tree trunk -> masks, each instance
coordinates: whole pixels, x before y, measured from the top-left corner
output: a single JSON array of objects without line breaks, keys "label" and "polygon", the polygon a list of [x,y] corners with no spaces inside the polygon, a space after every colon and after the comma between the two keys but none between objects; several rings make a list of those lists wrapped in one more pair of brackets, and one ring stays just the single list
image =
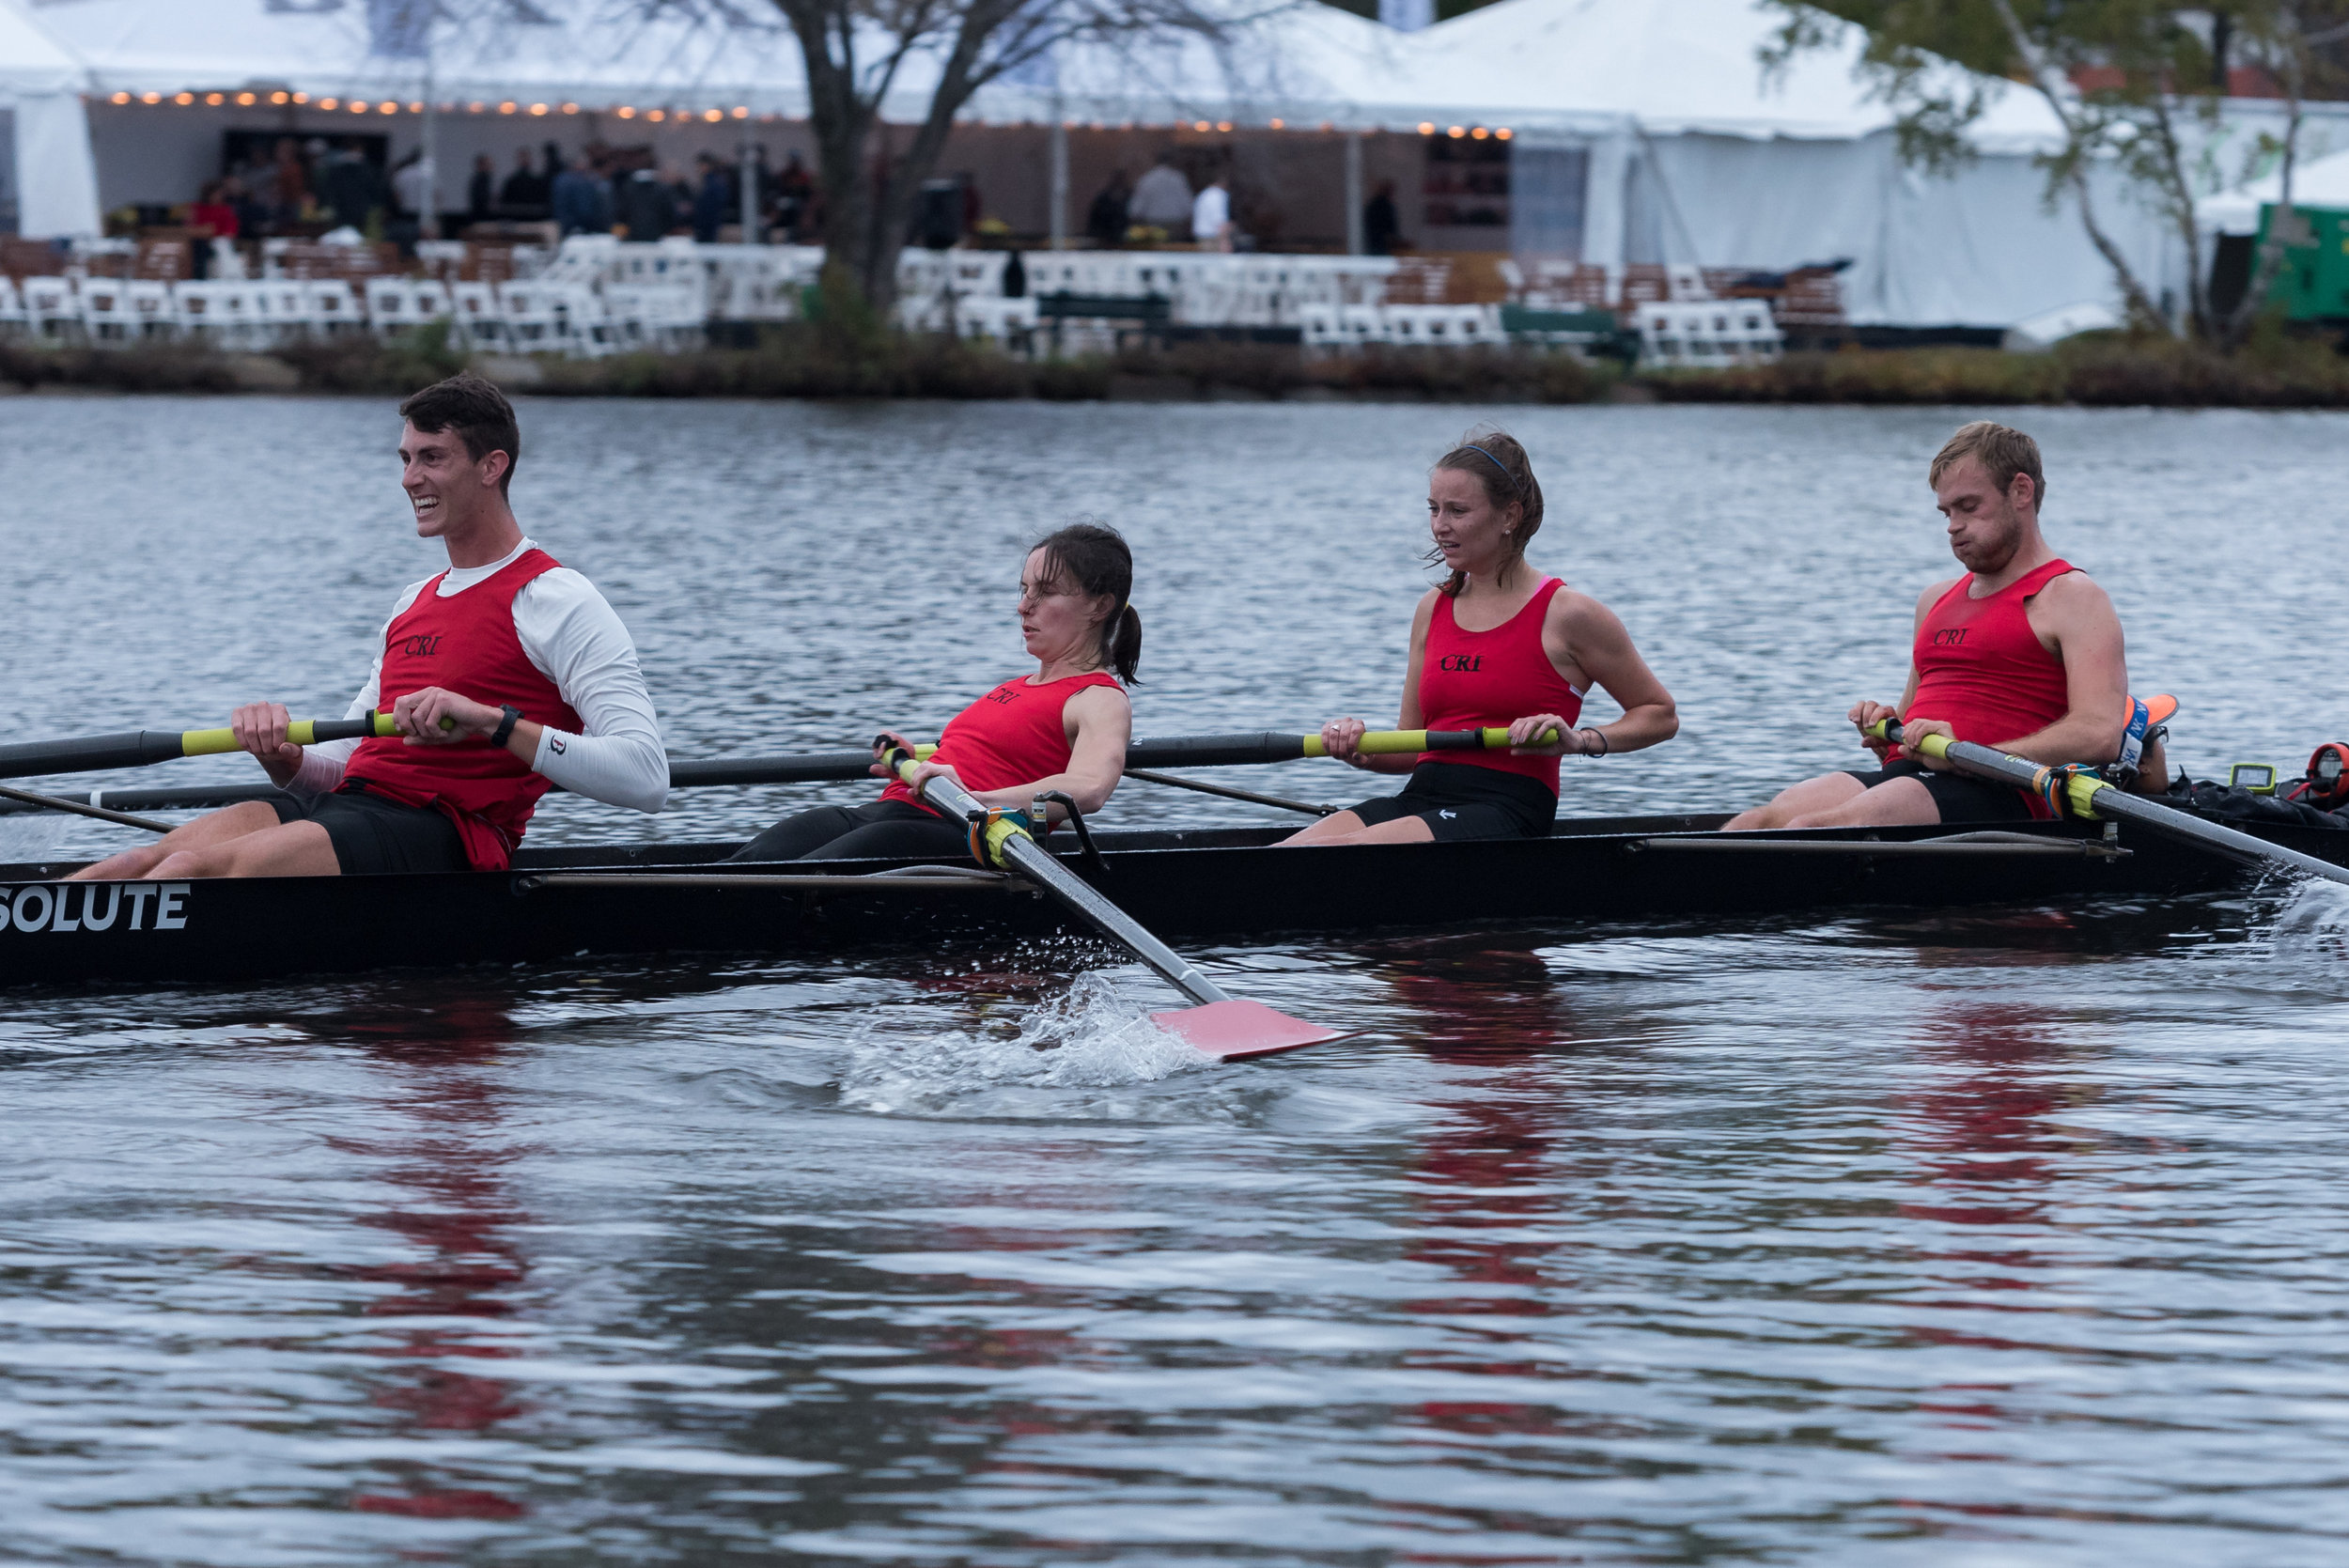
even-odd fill
[{"label": "tree trunk", "polygon": [[2248,340],[2294,242],[2302,238],[2301,226],[2293,201],[2297,141],[2303,120],[2304,56],[2306,42],[2295,9],[2288,9],[2284,19],[2284,70],[2287,97],[2287,122],[2281,149],[2279,198],[2244,294],[2219,330],[2221,345],[2231,352]]},{"label": "tree trunk", "polygon": [[2168,331],[2168,322],[2121,251],[2098,222],[2090,194],[2087,152],[2079,124],[2064,97],[2062,81],[2022,24],[2009,0],[1992,0],[2017,56],[2025,63],[2031,84],[2057,117],[2067,138],[2066,179],[2079,206],[2083,225],[2094,247],[2112,269],[2134,326]]}]

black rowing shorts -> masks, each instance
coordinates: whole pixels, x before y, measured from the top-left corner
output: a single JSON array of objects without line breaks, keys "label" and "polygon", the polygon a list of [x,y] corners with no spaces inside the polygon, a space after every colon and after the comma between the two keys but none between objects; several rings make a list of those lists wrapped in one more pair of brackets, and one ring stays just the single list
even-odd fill
[{"label": "black rowing shorts", "polygon": [[728,859],[736,861],[773,861],[882,858],[970,860],[968,828],[900,799],[874,800],[857,807],[831,805],[808,809],[770,827]]},{"label": "black rowing shorts", "polygon": [[1412,815],[1423,819],[1439,842],[1543,837],[1550,835],[1558,799],[1540,782],[1523,775],[1478,766],[1435,762],[1418,765],[1401,794],[1369,800],[1349,809],[1366,825],[1373,826]]},{"label": "black rowing shorts", "polygon": [[412,807],[353,788],[334,793],[306,798],[282,794],[271,801],[281,822],[314,821],[326,830],[343,875],[460,872],[472,869],[455,822],[436,809]]},{"label": "black rowing shorts", "polygon": [[1843,770],[1870,789],[1899,778],[1917,777],[1928,790],[1943,823],[2032,820],[2030,795],[2010,785],[1925,768],[1912,758],[1902,758],[1876,771]]}]

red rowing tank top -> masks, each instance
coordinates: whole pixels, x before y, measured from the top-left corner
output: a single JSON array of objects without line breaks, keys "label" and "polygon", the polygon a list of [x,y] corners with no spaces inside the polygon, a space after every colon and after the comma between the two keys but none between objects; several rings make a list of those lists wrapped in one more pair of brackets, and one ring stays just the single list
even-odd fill
[{"label": "red rowing tank top", "polygon": [[1999,592],[1979,598],[1970,597],[1971,576],[1961,578],[1928,612],[1917,633],[1912,658],[1920,679],[1915,696],[1905,715],[1948,722],[1958,739],[1996,747],[2036,732],[2064,717],[2070,706],[2062,660],[2046,649],[2028,621],[2027,601],[2051,580],[2077,569],[2060,558],[2036,568]]},{"label": "red rowing tank top", "polygon": [[[1072,754],[1065,722],[1065,706],[1078,691],[1094,687],[1119,687],[1115,677],[1101,671],[1038,685],[1022,676],[1006,681],[973,703],[946,725],[930,761],[953,765],[964,787],[975,793],[1028,784],[1066,769]],[[901,781],[891,781],[880,799],[905,800],[929,811]]]},{"label": "red rowing tank top", "polygon": [[[489,578],[446,598],[436,592],[446,574],[432,579],[387,628],[379,691],[381,712],[390,712],[397,698],[435,685],[492,706],[513,706],[534,722],[576,734],[582,720],[522,650],[513,619],[513,599],[524,585],[560,564],[534,548]],[[410,805],[434,807],[452,818],[461,834],[469,862],[477,870],[506,870],[538,800],[552,784],[509,753],[479,737],[443,747],[411,746],[397,737],[365,739],[345,769],[345,783],[363,782],[369,791]]]},{"label": "red rowing tank top", "polygon": [[[1469,631],[1456,625],[1452,596],[1439,594],[1432,616],[1420,675],[1419,700],[1425,729],[1456,730],[1507,725],[1519,717],[1553,712],[1572,727],[1579,717],[1583,697],[1558,673],[1544,645],[1543,631],[1548,608],[1563,582],[1549,577],[1514,617],[1486,631]],[[1422,753],[1417,761],[1481,767],[1537,779],[1555,796],[1559,787],[1560,759],[1554,756],[1517,756],[1502,750]]]}]

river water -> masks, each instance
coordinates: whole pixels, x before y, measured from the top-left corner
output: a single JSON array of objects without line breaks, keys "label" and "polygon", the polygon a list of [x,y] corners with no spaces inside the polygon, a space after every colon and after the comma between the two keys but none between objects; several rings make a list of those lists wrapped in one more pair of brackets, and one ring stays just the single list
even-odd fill
[{"label": "river water", "polygon": [[[787,957],[403,974],[249,987],[0,991],[0,1559],[47,1563],[1392,1562],[2334,1563],[2349,1554],[2348,901],[2268,886],[2201,902],[1644,926],[1591,918],[1541,930],[1411,933],[1207,951],[1208,965],[1271,1004],[1362,1031],[1355,1039],[1250,1067],[1203,1067],[1140,1021],[1164,997],[1143,971],[984,943],[822,966]],[[1422,541],[1422,473],[1471,411],[1412,406],[908,407],[532,402],[516,502],[535,537],[597,580],[631,627],[680,754],[852,745],[884,722],[927,731],[1019,663],[1011,606],[1022,543],[1077,515],[1126,528],[1141,559],[1145,735],[1391,718]],[[371,400],[0,399],[0,725],[24,737],[210,723],[249,696],[339,714],[397,586],[436,569],[396,489],[390,407]],[[1843,707],[1898,691],[1914,593],[1949,564],[1921,469],[1964,410],[1510,409],[1551,498],[1534,559],[1615,604],[1682,706],[1681,738],[1645,755],[1567,765],[1567,811],[1726,809],[1852,755]],[[2030,411],[2049,459],[2051,538],[2114,594],[2139,689],[2184,697],[2176,757],[2201,774],[2243,758],[2287,765],[2341,730],[2340,415]],[[741,834],[796,804],[860,790],[682,791],[658,821],[558,799],[534,839]],[[1128,784],[1113,820],[1259,821],[1262,811]],[[118,846],[116,829],[6,817],[4,858]],[[1356,776],[1308,764],[1231,775],[1315,799],[1346,799]],[[245,776],[217,758],[139,780]]]}]

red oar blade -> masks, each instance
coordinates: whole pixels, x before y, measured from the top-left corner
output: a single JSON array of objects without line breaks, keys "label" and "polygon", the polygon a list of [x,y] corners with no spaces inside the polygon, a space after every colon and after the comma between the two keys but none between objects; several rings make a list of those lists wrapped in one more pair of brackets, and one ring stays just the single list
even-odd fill
[{"label": "red oar blade", "polygon": [[1277,1053],[1346,1037],[1346,1032],[1307,1023],[1252,1000],[1237,999],[1153,1015],[1153,1023],[1206,1054],[1228,1061]]}]

